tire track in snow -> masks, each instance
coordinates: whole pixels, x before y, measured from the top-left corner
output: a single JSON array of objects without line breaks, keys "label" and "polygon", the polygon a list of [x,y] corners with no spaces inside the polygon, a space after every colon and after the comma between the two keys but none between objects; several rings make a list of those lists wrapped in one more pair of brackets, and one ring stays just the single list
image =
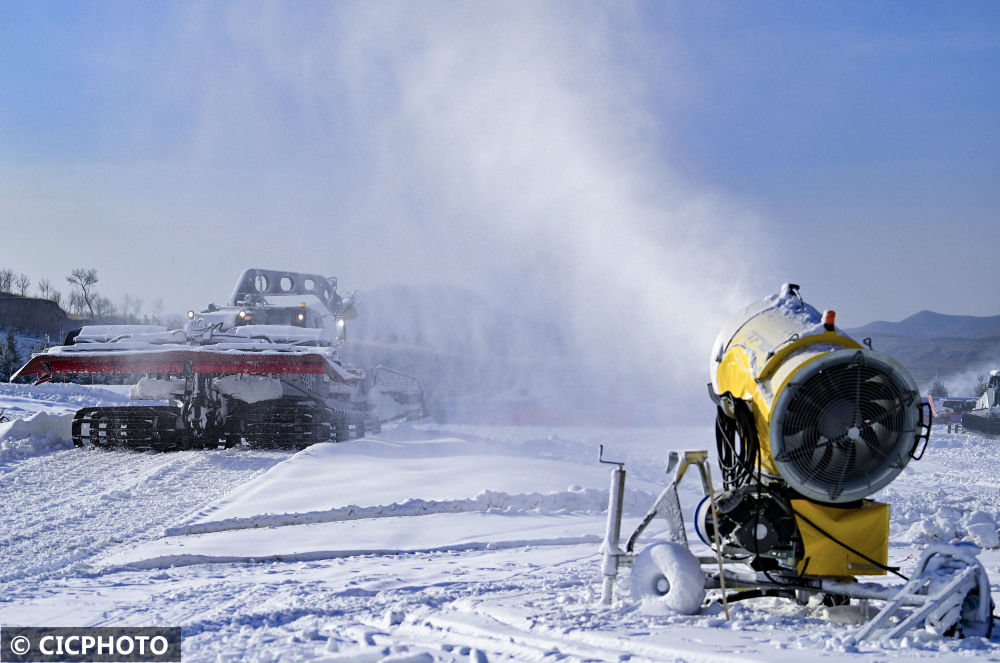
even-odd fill
[{"label": "tire track in snow", "polygon": [[[0,544],[4,557],[0,573],[0,583],[37,579],[65,573],[69,569],[87,574],[87,562],[100,552],[122,543],[140,541],[161,535],[163,525],[225,495],[230,490],[288,457],[288,453],[238,450],[195,451],[172,454],[145,454],[78,448],[25,459],[0,476]],[[10,599],[12,587],[3,592]]]},{"label": "tire track in snow", "polygon": [[694,651],[683,647],[673,648],[599,633],[576,631],[568,635],[561,635],[542,629],[538,632],[526,630],[516,625],[477,613],[467,614],[451,611],[404,623],[395,629],[394,633],[431,645],[440,646],[445,643],[457,641],[489,654],[485,660],[507,659],[526,662],[559,660],[566,661],[622,661],[655,663],[681,660],[690,663],[759,663],[760,658],[742,658],[729,651],[718,654]]}]

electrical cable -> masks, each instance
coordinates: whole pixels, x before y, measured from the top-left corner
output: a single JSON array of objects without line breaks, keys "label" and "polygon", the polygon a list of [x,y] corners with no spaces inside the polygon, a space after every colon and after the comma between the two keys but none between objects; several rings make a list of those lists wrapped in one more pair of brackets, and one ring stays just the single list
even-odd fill
[{"label": "electrical cable", "polygon": [[716,430],[716,438],[720,469],[723,477],[724,489],[730,490],[744,486],[752,480],[755,468],[758,464],[759,447],[753,415],[745,401],[734,399],[734,417],[728,416],[720,405],[717,409]]}]

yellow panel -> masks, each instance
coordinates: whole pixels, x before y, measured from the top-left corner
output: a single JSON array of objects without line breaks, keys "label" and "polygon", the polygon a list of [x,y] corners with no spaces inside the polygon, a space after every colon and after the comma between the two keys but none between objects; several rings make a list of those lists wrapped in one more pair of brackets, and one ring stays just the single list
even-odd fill
[{"label": "yellow panel", "polygon": [[728,391],[737,399],[748,400],[752,398],[757,389],[757,385],[750,364],[750,359],[743,347],[733,346],[725,354],[717,369],[717,382],[721,395]]},{"label": "yellow panel", "polygon": [[889,518],[889,504],[866,500],[859,508],[840,508],[820,505],[804,499],[791,500],[804,546],[804,555],[798,566],[798,572],[805,575],[847,577],[859,575],[884,575],[886,571],[848,550],[819,531],[817,527],[859,552],[884,566],[888,560]]}]

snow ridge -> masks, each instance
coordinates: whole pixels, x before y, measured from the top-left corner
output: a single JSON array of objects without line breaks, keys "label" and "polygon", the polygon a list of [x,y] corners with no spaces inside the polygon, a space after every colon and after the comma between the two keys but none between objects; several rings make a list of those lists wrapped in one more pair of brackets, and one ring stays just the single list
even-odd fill
[{"label": "snow ridge", "polygon": [[394,557],[403,555],[505,550],[539,546],[567,546],[581,544],[599,544],[603,538],[597,535],[581,535],[583,536],[521,539],[502,541],[479,541],[430,547],[410,548],[347,549],[310,551],[298,553],[286,553],[266,555],[223,555],[189,554],[162,555],[105,567],[102,571],[110,573],[122,570],[150,569],[222,563],[229,564],[276,562],[306,562],[364,556]]},{"label": "snow ridge", "polygon": [[[607,506],[607,491],[572,487],[565,491],[545,493],[512,494],[484,489],[473,498],[445,500],[427,500],[416,498],[393,504],[368,506],[349,505],[325,510],[300,513],[268,514],[181,525],[166,528],[163,536],[176,536],[211,533],[231,530],[299,525],[375,518],[473,512],[510,514],[515,513],[556,514],[579,513],[603,513]],[[656,496],[642,490],[627,490],[624,504],[628,513],[640,515]]]}]

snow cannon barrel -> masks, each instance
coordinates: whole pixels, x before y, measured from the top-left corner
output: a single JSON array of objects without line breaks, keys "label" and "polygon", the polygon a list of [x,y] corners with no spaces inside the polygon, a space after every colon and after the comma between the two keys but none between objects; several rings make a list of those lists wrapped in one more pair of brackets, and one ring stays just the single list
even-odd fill
[{"label": "snow cannon barrel", "polygon": [[785,284],[780,292],[750,306],[732,318],[719,335],[713,348],[710,391],[719,408],[719,427],[738,430],[745,449],[734,458],[719,457],[724,471],[750,473],[759,472],[782,479],[793,491],[810,500],[830,504],[843,504],[863,499],[889,484],[913,458],[919,458],[930,432],[930,411],[922,403],[917,385],[907,371],[895,360],[860,344],[836,330],[833,311],[822,313],[802,300],[796,284]]}]

